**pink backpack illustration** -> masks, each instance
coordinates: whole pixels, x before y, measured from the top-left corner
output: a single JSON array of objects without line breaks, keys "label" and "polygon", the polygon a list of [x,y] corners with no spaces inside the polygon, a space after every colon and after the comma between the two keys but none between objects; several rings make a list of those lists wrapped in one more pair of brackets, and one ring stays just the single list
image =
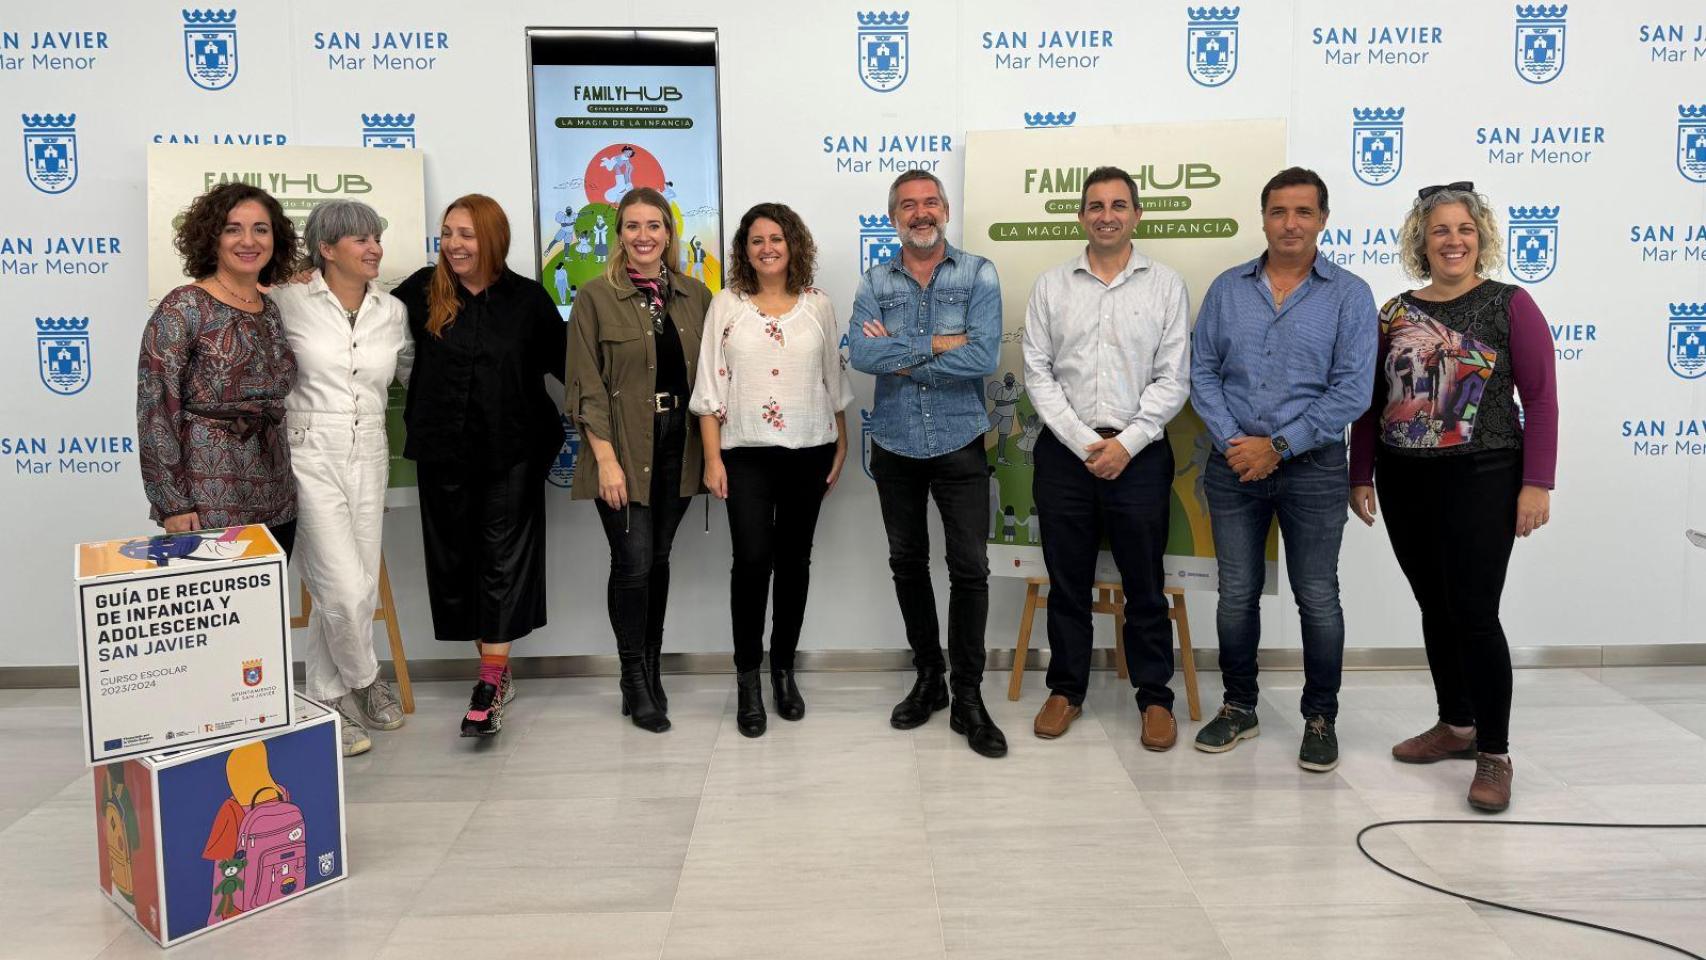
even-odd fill
[{"label": "pink backpack illustration", "polygon": [[[297,892],[306,885],[306,833],[303,815],[282,791],[269,787],[256,792],[238,828],[236,852],[232,858],[216,864],[216,884],[209,923],[274,902]],[[263,802],[258,798],[269,789],[278,794],[274,799]]]}]

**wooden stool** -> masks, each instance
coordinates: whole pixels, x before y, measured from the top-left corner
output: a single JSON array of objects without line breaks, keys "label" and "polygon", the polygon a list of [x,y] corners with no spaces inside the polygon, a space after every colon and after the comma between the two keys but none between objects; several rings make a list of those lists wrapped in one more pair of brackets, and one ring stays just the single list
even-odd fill
[{"label": "wooden stool", "polygon": [[[1196,669],[1191,646],[1189,621],[1184,593],[1179,588],[1167,588],[1165,592],[1171,600],[1168,616],[1177,627],[1179,651],[1186,683],[1186,693],[1190,719],[1199,722],[1201,715]],[[1029,577],[1027,581],[1027,591],[1019,627],[1008,694],[1010,700],[1019,700],[1032,628],[1036,611],[1047,607],[1047,595],[1040,590],[1049,584],[1048,577]],[[1123,636],[1125,600],[1121,584],[1109,582],[1098,582],[1093,585],[1096,595],[1091,606],[1092,612],[1113,614],[1115,621],[1115,659],[1117,676],[1125,680],[1129,675],[1124,655]]]},{"label": "wooden stool", "polygon": [[[396,615],[394,601],[386,564],[382,553],[378,579],[378,601],[373,620],[385,622],[402,706],[405,713],[415,713],[415,707],[405,654]],[[301,614],[291,618],[290,625],[294,630],[307,627],[312,606],[312,599],[305,584],[300,584],[300,596]]]}]

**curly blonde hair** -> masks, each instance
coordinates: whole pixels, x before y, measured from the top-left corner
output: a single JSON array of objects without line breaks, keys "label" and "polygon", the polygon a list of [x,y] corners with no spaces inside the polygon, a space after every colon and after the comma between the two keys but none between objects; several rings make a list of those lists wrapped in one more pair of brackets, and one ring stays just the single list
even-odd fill
[{"label": "curly blonde hair", "polygon": [[1477,228],[1478,240],[1477,275],[1485,277],[1495,273],[1504,261],[1499,225],[1487,197],[1470,190],[1459,190],[1447,188],[1416,199],[1399,232],[1399,250],[1402,267],[1410,277],[1425,281],[1432,277],[1427,257],[1427,223],[1432,212],[1445,205],[1460,204],[1465,206]]}]

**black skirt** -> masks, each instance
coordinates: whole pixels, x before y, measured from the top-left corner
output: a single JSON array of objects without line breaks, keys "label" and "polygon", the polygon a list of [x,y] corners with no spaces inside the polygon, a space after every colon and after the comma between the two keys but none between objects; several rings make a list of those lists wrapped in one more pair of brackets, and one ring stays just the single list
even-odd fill
[{"label": "black skirt", "polygon": [[468,469],[456,462],[420,461],[417,471],[427,583],[435,634],[441,642],[481,641],[500,643],[515,640],[546,624],[544,480],[548,464],[524,460],[495,472]]}]

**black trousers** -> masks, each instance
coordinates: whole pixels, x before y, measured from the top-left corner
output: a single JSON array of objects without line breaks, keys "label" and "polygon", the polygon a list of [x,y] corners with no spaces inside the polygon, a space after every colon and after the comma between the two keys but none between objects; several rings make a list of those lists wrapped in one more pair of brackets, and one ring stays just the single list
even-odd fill
[{"label": "black trousers", "polygon": [[525,460],[493,472],[454,461],[420,461],[417,470],[428,591],[435,633],[440,641],[465,642],[476,640],[499,643],[517,640],[546,623],[544,484],[546,463]]},{"label": "black trousers", "polygon": [[1508,753],[1512,681],[1511,659],[1498,612],[1515,535],[1517,497],[1521,488],[1521,451],[1499,450],[1438,457],[1406,457],[1381,450],[1378,456],[1376,477],[1379,503],[1395,553],[1420,607],[1424,640],[1442,722],[1477,728],[1477,749],[1491,753]]},{"label": "black trousers", "polygon": [[611,553],[611,565],[607,588],[607,608],[620,653],[637,654],[647,647],[661,647],[670,580],[670,557],[673,540],[691,498],[680,495],[684,446],[687,436],[687,413],[683,407],[655,415],[649,505],[630,504],[622,509],[613,509],[601,499],[595,501]]},{"label": "black trousers", "polygon": [[1125,598],[1124,653],[1139,707],[1158,705],[1171,711],[1174,693],[1168,685],[1174,671],[1173,641],[1165,594],[1163,557],[1169,528],[1169,500],[1175,460],[1165,436],[1142,449],[1115,480],[1094,477],[1079,457],[1065,447],[1050,431],[1044,430],[1034,450],[1033,498],[1037,506],[1044,558],[1050,579],[1047,619],[1051,658],[1046,682],[1052,692],[1080,705],[1088,686],[1093,634],[1091,605],[1098,552],[1105,536],[1119,572]]},{"label": "black trousers", "polygon": [[986,659],[984,636],[988,607],[987,527],[990,510],[987,459],[980,437],[959,450],[931,458],[907,458],[874,445],[869,463],[876,482],[889,546],[889,563],[916,668],[944,667],[939,624],[929,564],[928,501],[934,497],[944,530],[949,584],[948,665],[956,682],[980,684]]},{"label": "black trousers", "polygon": [[763,660],[765,611],[774,580],[774,609],[771,633],[770,669],[791,671],[802,628],[809,584],[813,538],[836,448],[834,443],[799,450],[772,446],[734,448],[721,452],[728,479],[727,511],[733,548],[730,593],[735,669],[742,672],[758,668]]}]

